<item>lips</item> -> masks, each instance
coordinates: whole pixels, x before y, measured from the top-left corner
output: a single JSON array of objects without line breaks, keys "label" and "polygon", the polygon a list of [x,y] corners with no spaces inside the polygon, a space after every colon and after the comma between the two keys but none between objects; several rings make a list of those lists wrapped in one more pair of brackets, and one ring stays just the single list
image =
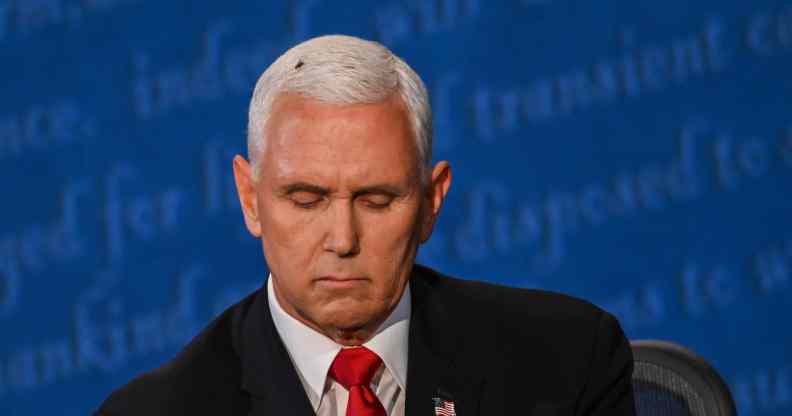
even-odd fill
[{"label": "lips", "polygon": [[316,280],[322,281],[335,282],[350,282],[368,280],[364,277],[353,277],[333,276],[323,276]]},{"label": "lips", "polygon": [[320,287],[324,287],[328,289],[350,289],[358,287],[363,284],[367,283],[369,279],[362,277],[331,276],[323,276],[318,278],[315,283]]}]

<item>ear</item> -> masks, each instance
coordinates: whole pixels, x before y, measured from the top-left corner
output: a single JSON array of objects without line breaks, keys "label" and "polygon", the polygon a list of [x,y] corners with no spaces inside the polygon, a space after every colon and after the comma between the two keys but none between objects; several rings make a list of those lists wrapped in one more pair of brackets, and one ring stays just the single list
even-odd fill
[{"label": "ear", "polygon": [[233,160],[233,169],[236,186],[246,226],[249,231],[254,237],[261,237],[261,225],[259,219],[259,214],[256,187],[256,182],[253,176],[251,166],[245,158],[237,154]]},{"label": "ear", "polygon": [[450,164],[446,161],[440,161],[434,167],[432,171],[430,183],[425,191],[425,196],[427,200],[426,208],[423,212],[423,216],[421,226],[421,244],[428,240],[432,233],[434,225],[439,214],[441,207],[450,187],[452,177]]}]

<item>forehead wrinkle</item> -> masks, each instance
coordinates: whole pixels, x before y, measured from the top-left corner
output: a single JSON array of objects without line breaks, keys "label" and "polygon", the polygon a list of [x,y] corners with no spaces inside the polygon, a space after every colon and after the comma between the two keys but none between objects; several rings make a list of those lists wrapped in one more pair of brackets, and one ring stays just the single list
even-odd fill
[{"label": "forehead wrinkle", "polygon": [[309,169],[301,170],[291,169],[284,171],[276,172],[272,186],[279,189],[290,184],[301,183],[309,184],[326,189],[331,194],[354,194],[361,190],[377,187],[382,188],[394,188],[406,191],[409,187],[409,178],[401,178],[390,175],[377,175],[376,172],[385,172],[366,167],[345,169],[340,165],[332,172],[322,171],[317,173]]},{"label": "forehead wrinkle", "polygon": [[[313,183],[317,185],[330,188],[329,184],[336,184],[340,187],[349,188],[355,188],[364,187],[374,183],[389,183],[400,186],[404,186],[405,176],[410,176],[410,169],[402,176],[399,171],[379,169],[379,164],[368,161],[361,157],[349,158],[348,154],[360,154],[355,148],[341,151],[328,144],[317,140],[320,154],[312,152],[302,152],[289,146],[272,146],[271,162],[273,177],[277,182],[290,181],[300,181]],[[293,155],[299,156],[293,159]]]},{"label": "forehead wrinkle", "polygon": [[[304,111],[309,101],[293,97],[285,97],[274,106],[278,109],[269,123],[271,141],[266,151],[267,165],[275,169],[268,169],[276,180],[311,182],[328,189],[331,183],[340,186],[365,186],[375,183],[389,182],[401,187],[412,181],[414,167],[411,159],[416,158],[409,123],[405,123],[403,110],[393,117],[391,112],[385,114],[387,118],[401,117],[396,132],[391,139],[408,141],[406,152],[400,150],[397,154],[372,151],[369,147],[377,144],[376,128],[369,123],[357,123],[350,116],[360,106],[328,106],[317,112]],[[393,163],[384,163],[396,157],[400,161],[398,165],[407,169],[392,169]],[[379,169],[378,159],[391,169]],[[319,122],[324,128],[315,128]],[[381,115],[385,109],[379,109]]]}]

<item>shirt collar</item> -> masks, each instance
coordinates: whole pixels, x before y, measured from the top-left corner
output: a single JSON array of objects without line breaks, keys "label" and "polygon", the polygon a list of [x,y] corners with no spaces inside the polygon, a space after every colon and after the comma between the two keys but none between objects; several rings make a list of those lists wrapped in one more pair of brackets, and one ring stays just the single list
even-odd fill
[{"label": "shirt collar", "polygon": [[[267,294],[270,313],[277,331],[285,345],[301,379],[309,390],[308,395],[315,412],[320,405],[329,368],[342,346],[329,338],[304,324],[284,311],[274,294],[272,277],[270,273],[267,284]],[[406,391],[406,381],[408,350],[408,341],[411,299],[409,283],[396,307],[377,330],[372,338],[362,345],[374,352],[382,359],[385,366],[396,380],[402,391]]]}]

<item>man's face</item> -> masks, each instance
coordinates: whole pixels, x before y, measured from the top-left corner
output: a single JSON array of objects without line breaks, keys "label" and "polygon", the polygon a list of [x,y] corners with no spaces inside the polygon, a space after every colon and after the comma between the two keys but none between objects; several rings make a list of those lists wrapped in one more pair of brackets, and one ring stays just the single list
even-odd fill
[{"label": "man's face", "polygon": [[239,156],[234,161],[235,174],[247,225],[251,233],[261,238],[264,253],[271,272],[277,298],[286,312],[339,342],[350,345],[364,342],[397,304],[408,281],[418,245],[429,237],[435,219],[450,182],[450,169],[445,161],[437,164],[427,188],[421,188],[416,145],[404,106],[397,95],[376,104],[333,105],[291,94],[281,96],[275,101],[267,127],[266,149],[260,156],[258,178],[252,178],[247,162]]}]

